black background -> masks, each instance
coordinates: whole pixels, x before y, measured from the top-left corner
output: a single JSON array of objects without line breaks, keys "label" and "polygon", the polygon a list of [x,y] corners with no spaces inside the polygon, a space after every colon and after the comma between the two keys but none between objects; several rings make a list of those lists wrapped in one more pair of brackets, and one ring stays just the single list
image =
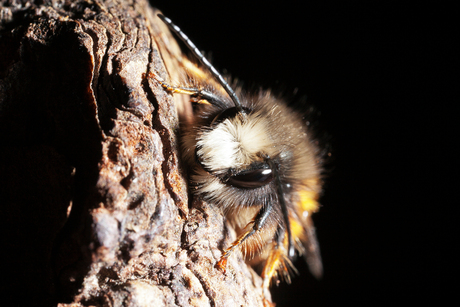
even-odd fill
[{"label": "black background", "polygon": [[274,299],[278,306],[334,306],[345,303],[360,306],[407,304],[441,303],[448,298],[454,286],[454,223],[454,209],[459,202],[446,197],[453,191],[454,175],[458,165],[455,154],[458,137],[450,137],[457,114],[450,109],[457,103],[451,94],[455,82],[458,89],[458,77],[452,80],[452,73],[458,70],[458,55],[453,52],[453,43],[459,36],[451,16],[452,8],[440,5],[404,4],[400,1],[284,1],[271,5],[266,2],[253,3],[197,1],[179,4],[159,1],[152,3],[178,24],[199,48],[212,54],[212,61],[220,71],[225,71],[245,82],[246,86],[259,85],[268,88],[283,88],[288,93],[298,89],[297,97],[304,96],[322,112],[318,120],[331,137],[332,156],[321,209],[315,218],[325,269],[323,280],[317,281],[311,276],[302,260],[295,262],[301,273],[295,277],[292,284],[274,287]]}]

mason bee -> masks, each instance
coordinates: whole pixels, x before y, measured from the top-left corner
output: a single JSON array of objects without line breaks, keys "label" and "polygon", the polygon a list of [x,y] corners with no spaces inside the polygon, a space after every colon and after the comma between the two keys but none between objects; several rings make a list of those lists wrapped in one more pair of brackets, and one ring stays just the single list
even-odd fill
[{"label": "mason bee", "polygon": [[168,18],[158,15],[185,44],[202,64],[204,69],[189,67],[199,78],[189,77],[184,86],[171,86],[158,77],[156,78],[168,92],[189,95],[193,108],[193,115],[182,123],[183,158],[191,171],[190,178],[194,193],[223,210],[227,219],[237,231],[238,237],[224,252],[215,266],[225,272],[227,261],[234,250],[240,248],[252,259],[251,264],[262,264],[263,289],[268,291],[271,279],[278,276],[290,281],[290,272],[295,269],[291,262],[297,253],[304,256],[313,275],[319,278],[322,274],[322,262],[311,215],[320,208],[317,200],[321,189],[322,163],[322,152],[301,115],[289,107],[285,101],[275,96],[269,91],[260,91],[254,94],[245,94],[240,87],[232,88],[183,32]]}]

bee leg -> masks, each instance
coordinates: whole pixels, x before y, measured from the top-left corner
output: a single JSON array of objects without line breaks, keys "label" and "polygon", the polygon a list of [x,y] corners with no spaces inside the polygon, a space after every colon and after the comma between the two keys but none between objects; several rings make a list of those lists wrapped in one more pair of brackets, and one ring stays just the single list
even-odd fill
[{"label": "bee leg", "polygon": [[[288,239],[286,235],[286,231],[282,228],[278,228],[276,235],[276,242],[270,243],[273,245],[269,247],[270,251],[265,263],[261,276],[263,280],[262,286],[264,295],[269,292],[270,283],[274,277],[277,282],[276,276],[281,273],[285,279],[289,284],[290,280],[289,269],[290,268],[295,270],[287,256],[288,251],[287,249],[288,243]],[[276,305],[264,298],[264,307],[273,307]]]},{"label": "bee leg", "polygon": [[284,228],[279,227],[275,235],[275,240],[268,245],[265,249],[269,249],[269,253],[264,266],[261,276],[263,280],[262,287],[264,296],[263,301],[263,307],[274,307],[277,305],[267,299],[269,293],[269,288],[272,278],[276,278],[279,272],[285,276],[289,281],[289,272],[287,267],[285,261],[289,261],[286,256],[287,254],[287,250],[286,248],[288,244]]},{"label": "bee leg", "polygon": [[250,237],[264,226],[273,209],[272,205],[271,204],[262,207],[253,221],[253,227],[248,231],[240,236],[237,240],[232,243],[230,247],[226,249],[220,259],[216,265],[217,268],[224,272],[226,271],[227,260],[235,248],[239,247],[244,241]]},{"label": "bee leg", "polygon": [[276,243],[271,243],[274,245],[271,249],[265,263],[261,276],[263,279],[263,288],[268,290],[270,285],[270,281],[280,273],[286,279],[289,284],[290,281],[289,268],[293,268],[289,260],[287,252],[288,241],[285,235],[285,229],[279,228],[276,234]]}]

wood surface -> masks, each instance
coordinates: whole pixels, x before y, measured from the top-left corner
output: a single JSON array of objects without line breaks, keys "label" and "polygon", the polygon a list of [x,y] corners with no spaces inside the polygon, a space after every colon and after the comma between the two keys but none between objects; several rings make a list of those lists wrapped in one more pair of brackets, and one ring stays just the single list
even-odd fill
[{"label": "wood surface", "polygon": [[5,230],[2,241],[3,300],[21,306],[263,306],[261,278],[245,263],[241,253],[235,253],[229,260],[226,274],[214,268],[223,250],[235,239],[235,235],[218,209],[190,196],[187,187],[186,165],[181,165],[179,142],[179,127],[176,105],[185,103],[166,92],[151,75],[157,75],[166,80],[178,80],[183,56],[174,37],[156,15],[159,11],[151,7],[147,1],[0,1],[0,223]]}]

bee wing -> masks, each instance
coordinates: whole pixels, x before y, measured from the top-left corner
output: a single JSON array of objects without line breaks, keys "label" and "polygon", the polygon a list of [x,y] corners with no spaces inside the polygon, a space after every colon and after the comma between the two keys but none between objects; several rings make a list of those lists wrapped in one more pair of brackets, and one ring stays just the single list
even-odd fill
[{"label": "bee wing", "polygon": [[306,261],[313,276],[314,276],[318,279],[322,278],[323,271],[323,267],[321,257],[320,250],[318,242],[316,235],[316,231],[311,217],[308,217],[304,222],[305,236],[301,240],[303,244],[304,250],[303,255]]},{"label": "bee wing", "polygon": [[303,188],[299,189],[297,193],[298,197],[295,203],[294,210],[294,218],[298,224],[292,223],[295,227],[294,234],[298,240],[302,243],[301,246],[298,246],[298,250],[302,253],[306,261],[313,276],[317,278],[321,278],[323,273],[323,269],[319,245],[317,240],[315,227],[312,218],[312,214],[318,211],[319,207],[317,190],[319,189],[317,186],[317,180],[306,180]]}]

